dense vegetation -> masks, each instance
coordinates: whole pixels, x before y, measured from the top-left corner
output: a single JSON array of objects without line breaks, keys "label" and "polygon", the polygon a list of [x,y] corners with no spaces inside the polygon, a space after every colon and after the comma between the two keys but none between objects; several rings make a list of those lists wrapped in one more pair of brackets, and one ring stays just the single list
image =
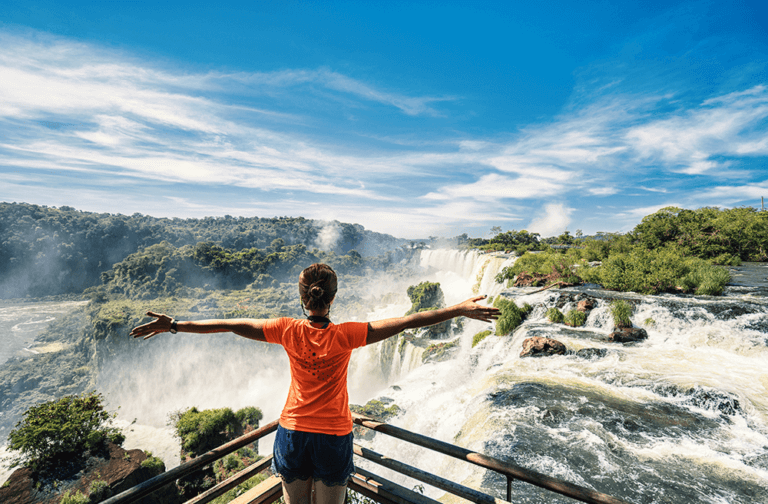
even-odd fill
[{"label": "dense vegetation", "polygon": [[19,203],[0,203],[0,298],[76,293],[101,282],[100,274],[130,255],[163,242],[175,248],[197,245],[202,242],[236,251],[258,249],[267,256],[278,246],[303,245],[308,251],[316,247],[341,255],[356,250],[365,256],[374,255],[406,243],[387,235],[366,231],[361,225],[308,220],[301,217],[251,218],[226,216],[197,219],[158,218],[137,214],[131,216],[84,212],[65,206],[59,208]]},{"label": "dense vegetation", "polygon": [[[686,210],[674,207],[668,207],[644,218],[631,232],[624,235],[601,233],[594,237],[585,238],[562,235],[558,238],[567,244],[569,248],[555,248],[541,242],[524,246],[529,250],[537,247],[541,254],[524,254],[512,267],[502,272],[496,280],[525,280],[527,285],[571,284],[585,282],[597,283],[608,289],[653,294],[664,292],[683,292],[707,295],[719,295],[730,278],[728,271],[717,265],[734,265],[744,261],[768,261],[768,212],[760,212],[752,208]],[[507,232],[504,239],[511,244],[509,237],[530,236],[521,232]],[[599,266],[589,267],[588,262],[601,261]]]},{"label": "dense vegetation", "polygon": [[172,414],[171,420],[175,429],[176,436],[180,439],[182,448],[189,456],[196,457],[242,434],[247,427],[257,428],[263,415],[260,409],[253,407],[247,407],[235,412],[228,408],[202,410],[192,407],[190,409]]},{"label": "dense vegetation", "polygon": [[94,392],[86,394],[66,396],[59,399],[38,404],[28,409],[22,419],[10,433],[8,437],[8,449],[18,453],[11,460],[11,467],[22,465],[30,467],[35,471],[43,471],[51,469],[61,463],[82,460],[85,455],[103,448],[107,442],[121,445],[125,438],[119,430],[111,426],[111,420],[114,415],[104,410],[102,396]]},{"label": "dense vegetation", "polygon": [[[183,463],[187,456],[196,457],[244,434],[246,430],[258,428],[259,422],[263,416],[260,409],[253,407],[247,407],[235,412],[228,408],[201,410],[193,408],[171,414],[170,420],[181,443]],[[257,443],[253,443],[220,459],[177,481],[177,485],[181,494],[187,499],[195,496],[261,459],[257,451]],[[263,480],[264,476],[258,476],[238,488],[242,492]]]}]

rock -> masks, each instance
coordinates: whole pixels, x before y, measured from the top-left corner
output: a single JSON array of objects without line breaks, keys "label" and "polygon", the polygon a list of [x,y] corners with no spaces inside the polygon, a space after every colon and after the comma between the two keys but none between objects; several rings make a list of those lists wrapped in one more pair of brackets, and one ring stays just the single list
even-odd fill
[{"label": "rock", "polygon": [[604,357],[607,353],[607,349],[595,348],[584,348],[575,352],[575,356],[587,359],[600,358]]},{"label": "rock", "polygon": [[592,299],[586,299],[579,301],[577,305],[577,310],[578,310],[585,313],[592,310],[594,307],[594,300]]},{"label": "rock", "polygon": [[622,343],[642,341],[648,338],[648,335],[645,329],[633,327],[628,328],[614,328],[614,331],[608,335],[608,340],[613,342]]},{"label": "rock", "polygon": [[[159,474],[158,469],[141,466],[148,456],[141,450],[126,450],[114,444],[109,444],[105,453],[90,457],[79,471],[69,476],[58,474],[52,478],[48,476],[41,479],[28,468],[22,468],[13,472],[5,485],[0,488],[0,502],[7,504],[29,504],[59,501],[64,492],[68,491],[72,494],[79,492],[88,497],[93,481],[104,481],[107,486],[102,495],[116,495]],[[174,504],[183,502],[173,485],[169,485],[136,502],[146,504],[158,504],[165,503]],[[51,484],[55,479],[56,485]]]},{"label": "rock", "polygon": [[567,351],[564,344],[554,339],[536,336],[523,340],[522,351],[519,357],[534,357],[554,355],[564,355]]}]

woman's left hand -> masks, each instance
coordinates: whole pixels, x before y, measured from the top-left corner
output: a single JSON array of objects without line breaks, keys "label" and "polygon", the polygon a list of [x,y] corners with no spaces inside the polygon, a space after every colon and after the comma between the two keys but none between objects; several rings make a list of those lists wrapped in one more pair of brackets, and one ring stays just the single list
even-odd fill
[{"label": "woman's left hand", "polygon": [[489,322],[499,318],[500,314],[500,310],[492,306],[487,306],[478,304],[478,301],[485,299],[488,296],[476,296],[478,297],[471,298],[458,305],[461,312],[459,315],[474,319]]}]

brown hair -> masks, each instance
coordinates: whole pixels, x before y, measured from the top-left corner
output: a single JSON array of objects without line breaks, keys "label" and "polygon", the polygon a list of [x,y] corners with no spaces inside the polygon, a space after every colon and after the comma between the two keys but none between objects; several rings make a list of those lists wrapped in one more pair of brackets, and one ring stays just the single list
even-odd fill
[{"label": "brown hair", "polygon": [[302,304],[306,309],[314,311],[319,311],[329,307],[335,296],[337,289],[337,277],[335,272],[330,266],[320,263],[315,263],[303,270],[299,277],[299,291]]}]

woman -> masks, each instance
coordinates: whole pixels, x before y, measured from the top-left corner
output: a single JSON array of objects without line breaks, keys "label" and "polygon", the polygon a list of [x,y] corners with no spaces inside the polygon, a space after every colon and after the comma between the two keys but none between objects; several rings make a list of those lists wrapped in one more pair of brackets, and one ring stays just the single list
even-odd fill
[{"label": "woman", "polygon": [[320,504],[338,504],[344,501],[348,478],[354,473],[352,446],[352,417],[348,406],[347,371],[352,349],[379,342],[405,330],[429,326],[460,316],[486,321],[498,318],[498,309],[477,304],[484,296],[476,297],[450,307],[372,322],[349,322],[336,325],[327,319],[337,290],[337,278],[333,269],[324,264],[313,264],[300,273],[299,286],[302,308],[309,312],[308,320],[287,318],[269,319],[236,319],[181,322],[162,314],[147,312],[157,319],[133,329],[130,335],[146,339],[164,332],[181,332],[200,333],[231,332],[247,338],[282,345],[289,357],[291,380],[288,397],[280,418],[274,445],[272,471],[281,476],[286,504],[308,504],[314,486],[316,502]]}]

